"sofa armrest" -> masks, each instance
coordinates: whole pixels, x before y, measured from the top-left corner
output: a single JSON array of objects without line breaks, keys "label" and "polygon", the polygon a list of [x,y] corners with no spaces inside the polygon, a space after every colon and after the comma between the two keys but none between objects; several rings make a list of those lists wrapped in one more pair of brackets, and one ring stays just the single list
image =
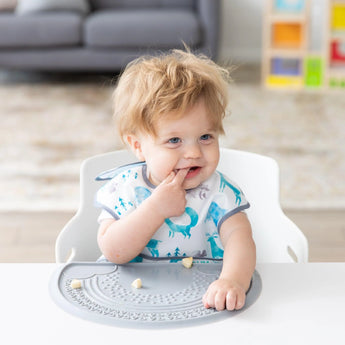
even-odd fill
[{"label": "sofa armrest", "polygon": [[197,11],[200,17],[204,31],[203,32],[204,38],[204,42],[203,46],[207,47],[204,53],[211,57],[214,60],[216,60],[218,53],[219,36],[220,28],[220,0],[197,0]]}]

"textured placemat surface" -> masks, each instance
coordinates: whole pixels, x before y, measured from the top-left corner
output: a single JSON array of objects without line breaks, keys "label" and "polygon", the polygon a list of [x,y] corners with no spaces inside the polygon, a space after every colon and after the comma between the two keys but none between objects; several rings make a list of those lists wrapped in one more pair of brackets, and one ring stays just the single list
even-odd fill
[{"label": "textured placemat surface", "polygon": [[[257,271],[253,276],[252,283],[247,295],[246,306],[240,311],[226,311],[218,312],[214,309],[206,309],[202,303],[202,297],[210,283],[217,278],[221,270],[221,263],[195,263],[191,269],[187,269],[180,263],[134,263],[119,266],[107,263],[71,263],[59,268],[51,278],[50,285],[50,293],[55,302],[66,311],[80,317],[93,321],[117,326],[132,327],[179,327],[204,322],[209,322],[234,316],[252,305],[259,296],[261,289],[261,281]],[[138,278],[142,279],[142,287],[137,289],[132,286],[132,282]],[[76,288],[71,286],[73,280],[80,282],[80,287]]]}]

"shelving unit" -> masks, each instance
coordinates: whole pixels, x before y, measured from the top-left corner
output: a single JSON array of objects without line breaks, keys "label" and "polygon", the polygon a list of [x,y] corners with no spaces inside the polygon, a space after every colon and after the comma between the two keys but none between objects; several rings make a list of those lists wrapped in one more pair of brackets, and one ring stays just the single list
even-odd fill
[{"label": "shelving unit", "polygon": [[262,79],[264,86],[271,88],[293,89],[314,88],[320,88],[324,83],[323,77],[324,73],[324,51],[322,47],[313,47],[310,42],[311,26],[310,0],[266,0],[266,4],[265,13],[263,19],[263,45],[262,68]]}]

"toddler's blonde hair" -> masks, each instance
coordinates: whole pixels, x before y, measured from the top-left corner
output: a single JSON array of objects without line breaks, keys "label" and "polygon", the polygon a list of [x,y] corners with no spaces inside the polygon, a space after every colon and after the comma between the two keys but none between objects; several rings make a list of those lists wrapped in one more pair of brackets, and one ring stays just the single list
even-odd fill
[{"label": "toddler's blonde hair", "polygon": [[174,50],[169,54],[158,56],[146,56],[138,58],[127,65],[119,80],[113,95],[114,105],[114,116],[121,139],[124,140],[126,135],[142,133],[156,136],[155,125],[158,119],[166,118],[171,120],[172,116],[180,117],[202,97],[209,113],[214,127],[220,134],[225,134],[222,123],[228,103],[228,84],[231,79],[229,70],[218,65],[204,55],[196,55],[188,51]]}]

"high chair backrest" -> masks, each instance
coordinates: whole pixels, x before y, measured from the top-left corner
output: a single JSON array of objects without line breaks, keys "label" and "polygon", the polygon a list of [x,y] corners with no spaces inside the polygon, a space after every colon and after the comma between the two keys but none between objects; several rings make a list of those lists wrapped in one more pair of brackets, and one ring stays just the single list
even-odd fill
[{"label": "high chair backrest", "polygon": [[[308,262],[308,243],[302,232],[282,211],[279,200],[279,169],[277,164],[272,158],[247,152],[221,148],[220,162],[217,169],[226,175],[240,186],[251,206],[246,212],[251,223],[255,242],[257,247],[257,262]],[[80,173],[80,206],[75,216],[63,228],[56,241],[56,259],[58,263],[69,261],[95,261],[101,254],[97,244],[97,235],[98,225],[97,220],[100,210],[94,206],[95,192],[105,183],[94,180],[100,173],[109,169],[136,161],[136,157],[130,152],[125,149],[91,157],[83,162]]]}]

